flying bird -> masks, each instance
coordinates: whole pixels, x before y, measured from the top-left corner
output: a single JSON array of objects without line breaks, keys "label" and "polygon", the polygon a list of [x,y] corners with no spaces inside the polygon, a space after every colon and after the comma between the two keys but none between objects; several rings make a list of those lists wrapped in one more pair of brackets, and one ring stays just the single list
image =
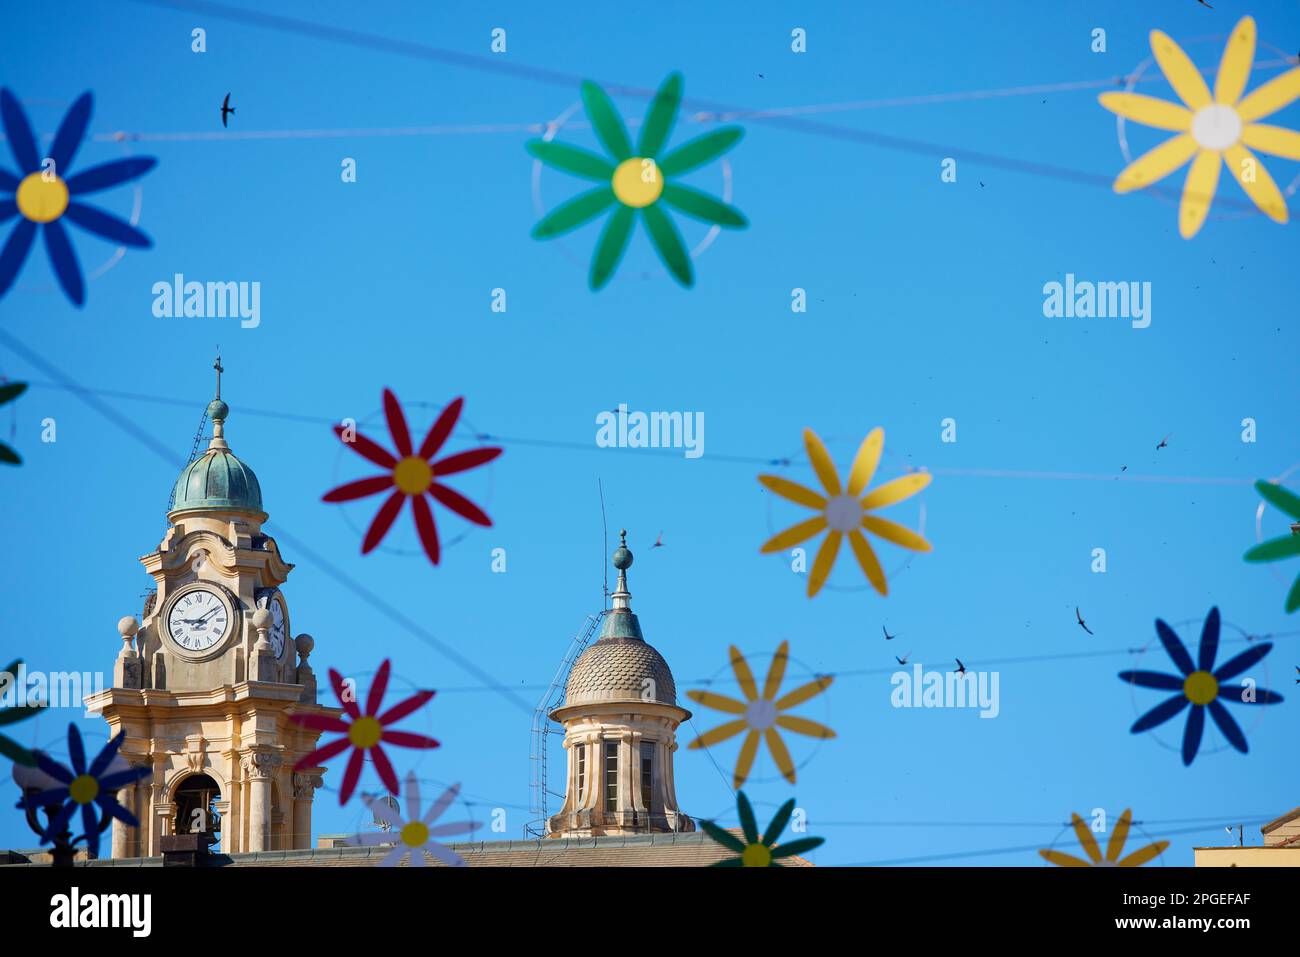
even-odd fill
[{"label": "flying bird", "polygon": [[904,666],[907,664],[910,653],[909,653],[901,657],[895,655],[896,659],[899,665]]},{"label": "flying bird", "polygon": [[964,665],[959,658],[954,658],[958,666],[956,670],[957,673],[965,673],[966,669]]},{"label": "flying bird", "polygon": [[[1300,685],[1300,677],[1296,677],[1296,683]],[[1297,674],[1300,674],[1300,666],[1296,667]]]},{"label": "flying bird", "polygon": [[1076,617],[1079,625],[1090,635],[1094,634],[1087,626],[1081,615],[1079,608],[1076,605]]},{"label": "flying bird", "polygon": [[221,109],[223,128],[227,127],[228,123],[228,114],[235,114],[235,108],[229,106],[229,103],[231,94],[227,93],[223,102]]},{"label": "flying bird", "polygon": [[652,550],[654,548],[663,547],[664,543],[662,541],[662,529],[657,538],[655,543],[651,546]]},{"label": "flying bird", "polygon": [[1157,451],[1162,448],[1167,447],[1168,443],[1168,438],[1170,438],[1171,434],[1164,436],[1156,447]]},{"label": "flying bird", "polygon": [[1214,8],[1204,0],[1197,0],[1201,5],[1206,6],[1209,10]]},{"label": "flying bird", "polygon": [[892,640],[898,636],[889,634],[886,627],[882,626],[882,630],[884,634],[885,640]]}]

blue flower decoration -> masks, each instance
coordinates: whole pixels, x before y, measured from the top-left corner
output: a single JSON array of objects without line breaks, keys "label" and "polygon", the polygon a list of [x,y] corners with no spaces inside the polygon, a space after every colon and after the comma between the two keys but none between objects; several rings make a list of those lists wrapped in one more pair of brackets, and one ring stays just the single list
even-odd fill
[{"label": "blue flower decoration", "polygon": [[1214,669],[1219,642],[1221,622],[1218,607],[1210,610],[1204,623],[1198,653],[1198,661],[1195,665],[1187,649],[1167,623],[1157,618],[1155,625],[1160,641],[1182,676],[1146,671],[1126,671],[1119,674],[1120,679],[1140,687],[1179,692],[1139,718],[1130,729],[1132,733],[1141,733],[1162,724],[1178,715],[1190,704],[1191,708],[1185,728],[1182,749],[1183,764],[1189,766],[1197,754],[1203,734],[1207,709],[1225,738],[1240,752],[1248,753],[1248,745],[1242,730],[1221,701],[1249,704],[1274,704],[1283,701],[1282,695],[1263,689],[1253,689],[1254,701],[1243,701],[1240,688],[1230,687],[1227,683],[1264,658],[1273,647],[1271,643],[1258,644]]},{"label": "blue flower decoration", "polygon": [[18,175],[0,166],[0,194],[13,193],[13,198],[0,198],[0,224],[19,216],[19,221],[0,250],[0,297],[11,288],[35,241],[38,226],[42,226],[47,252],[61,287],[74,305],[83,306],[86,293],[81,269],[63,223],[65,219],[98,236],[126,246],[149,248],[153,243],[143,232],[112,214],[74,199],[139,178],[158,162],[153,157],[137,157],[105,163],[68,177],[74,156],[85,137],[94,101],[89,91],[76,100],[64,118],[45,157],[39,154],[35,137],[22,107],[8,90],[0,89],[0,121],[18,168]]},{"label": "blue flower decoration", "polygon": [[96,805],[108,816],[114,817],[132,827],[139,827],[139,821],[116,800],[114,792],[124,786],[151,775],[150,768],[133,768],[105,774],[121,746],[125,732],[121,732],[109,742],[88,767],[81,736],[75,724],[69,724],[68,745],[72,768],[65,767],[41,752],[34,752],[38,769],[66,785],[24,797],[16,806],[20,808],[41,808],[66,801],[59,813],[51,818],[48,828],[41,836],[41,843],[52,842],[67,826],[77,808],[81,808],[84,833],[73,842],[84,837],[92,855],[98,856],[101,823],[95,812]]}]

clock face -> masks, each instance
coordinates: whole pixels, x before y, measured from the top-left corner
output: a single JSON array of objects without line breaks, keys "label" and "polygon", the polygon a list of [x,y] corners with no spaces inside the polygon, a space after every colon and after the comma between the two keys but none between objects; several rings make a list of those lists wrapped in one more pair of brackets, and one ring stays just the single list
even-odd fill
[{"label": "clock face", "polygon": [[275,592],[259,597],[258,602],[259,607],[265,608],[270,612],[272,620],[268,633],[268,639],[272,647],[274,656],[278,659],[282,656],[286,641],[287,633],[287,623],[282,599]]},{"label": "clock face", "polygon": [[187,592],[172,604],[167,619],[167,630],[173,641],[186,650],[200,652],[211,649],[227,635],[230,629],[230,623],[226,605],[213,590],[199,588]]}]

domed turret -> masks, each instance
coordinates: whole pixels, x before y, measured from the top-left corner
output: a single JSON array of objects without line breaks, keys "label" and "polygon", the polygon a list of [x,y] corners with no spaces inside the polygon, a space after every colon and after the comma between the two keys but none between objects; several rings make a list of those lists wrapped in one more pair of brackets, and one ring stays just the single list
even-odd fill
[{"label": "domed turret", "polygon": [[220,397],[220,362],[218,358],[217,395],[207,407],[207,414],[213,424],[213,436],[205,453],[187,466],[181,473],[174,487],[172,504],[167,516],[171,521],[183,513],[197,511],[228,511],[252,513],[265,520],[259,481],[252,469],[233,454],[224,436],[224,426],[229,414],[229,407]]}]

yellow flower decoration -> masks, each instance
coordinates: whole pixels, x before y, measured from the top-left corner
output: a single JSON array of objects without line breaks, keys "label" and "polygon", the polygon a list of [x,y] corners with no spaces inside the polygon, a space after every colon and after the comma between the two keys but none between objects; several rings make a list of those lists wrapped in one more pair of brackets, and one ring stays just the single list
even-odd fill
[{"label": "yellow flower decoration", "polygon": [[690,743],[689,749],[704,748],[727,740],[749,729],[737,758],[733,777],[736,790],[742,786],[750,773],[760,739],[764,739],[773,758],[785,779],[792,784],[796,782],[796,771],[788,750],[777,728],[826,740],[837,736],[831,728],[809,719],[782,713],[818,695],[833,682],[831,676],[822,676],[777,698],[788,658],[788,642],[783,641],[774,655],[766,677],[763,694],[759,695],[753,674],[741,652],[734,646],[729,648],[731,666],[746,700],[742,701],[708,691],[688,691],[688,697],[699,704],[721,711],[742,716],[710,730]]},{"label": "yellow flower decoration", "polygon": [[1217,74],[1213,96],[1198,69],[1173,39],[1157,29],[1149,34],[1153,53],[1165,77],[1186,106],[1135,93],[1109,92],[1098,97],[1103,107],[1128,119],[1179,134],[1138,158],[1122,171],[1113,185],[1116,192],[1125,193],[1151,185],[1191,161],[1180,203],[1179,226],[1182,238],[1191,238],[1199,231],[1207,215],[1217,187],[1222,160],[1257,207],[1276,222],[1286,224],[1289,212],[1282,194],[1272,177],[1248,148],[1300,161],[1300,133],[1286,128],[1254,122],[1285,107],[1300,96],[1300,68],[1291,69],[1242,97],[1252,69],[1256,44],[1256,24],[1249,15],[1238,22],[1228,41]]},{"label": "yellow flower decoration", "polygon": [[1169,841],[1154,842],[1125,857],[1120,857],[1129,832],[1131,821],[1131,809],[1126,809],[1116,823],[1111,835],[1104,859],[1097,841],[1086,823],[1076,814],[1072,814],[1072,822],[1075,833],[1089,860],[1085,860],[1053,850],[1039,850],[1040,855],[1053,864],[1065,867],[1136,867],[1145,864],[1163,852],[1169,845]]},{"label": "yellow flower decoration", "polygon": [[926,472],[912,473],[890,481],[863,495],[877,468],[884,444],[883,428],[875,428],[863,441],[851,466],[847,489],[843,489],[831,458],[818,436],[810,429],[804,429],[804,444],[811,462],[827,496],[776,475],[759,475],[760,483],[782,497],[823,513],[774,536],[762,546],[761,552],[767,554],[791,548],[830,528],[818,551],[808,580],[807,593],[811,599],[827,581],[845,534],[866,577],[881,595],[888,595],[888,588],[884,572],[862,529],[869,531],[888,541],[916,551],[931,551],[931,546],[922,536],[901,525],[868,513],[872,510],[905,500],[928,486],[932,477]]}]

